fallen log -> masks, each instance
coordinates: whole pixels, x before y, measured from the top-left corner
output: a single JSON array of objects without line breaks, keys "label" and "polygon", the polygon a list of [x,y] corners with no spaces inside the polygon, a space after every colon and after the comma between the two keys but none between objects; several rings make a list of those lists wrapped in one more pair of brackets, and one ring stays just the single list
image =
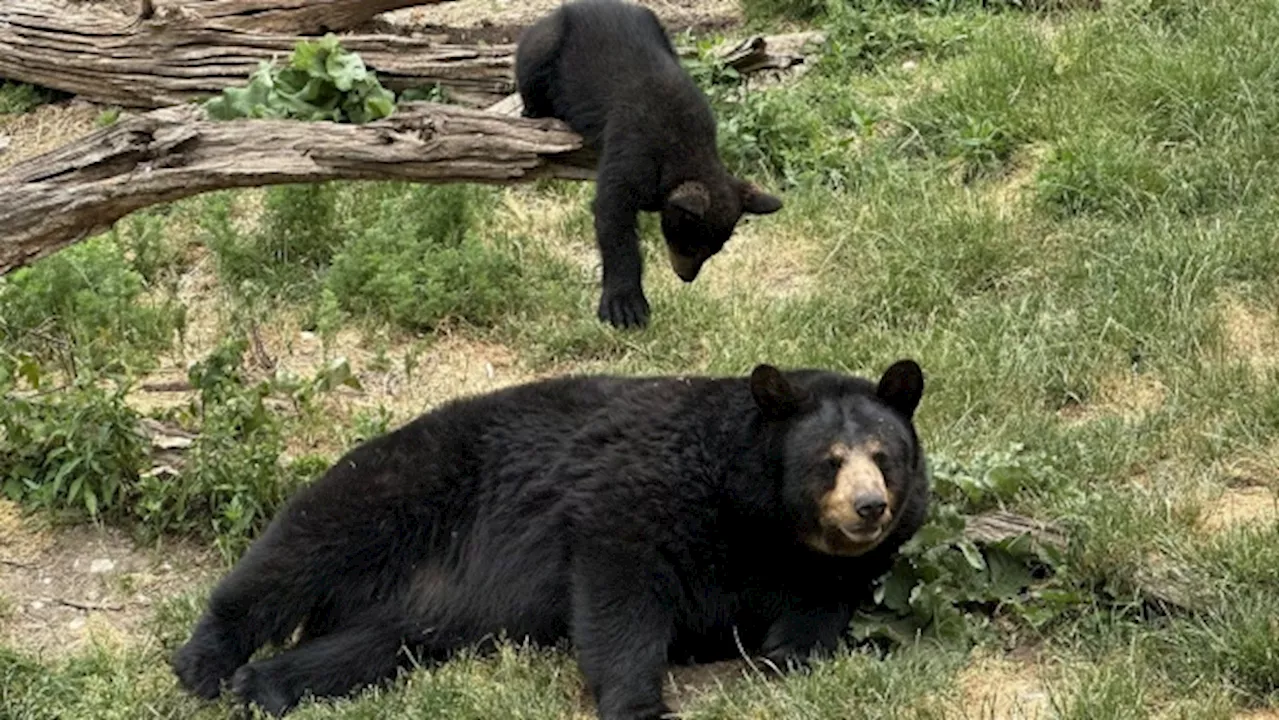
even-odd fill
[{"label": "fallen log", "polygon": [[557,120],[509,118],[473,109],[428,103],[404,103],[391,118],[364,125],[257,120],[219,122],[209,120],[198,106],[179,106],[130,117],[50,153],[19,163],[0,175],[0,228],[0,276],[108,227],[119,218],[138,209],[218,189],[335,180],[397,180],[434,183],[463,182],[502,184],[525,182],[539,178],[590,179],[595,163],[578,136]]},{"label": "fallen log", "polygon": [[[214,95],[226,87],[243,84],[261,61],[285,57],[308,31],[335,25],[346,27],[375,9],[421,4],[407,0],[369,0],[322,3],[317,0],[177,0],[143,8],[142,14],[133,17],[53,0],[7,0],[0,5],[0,76],[75,94],[95,102],[133,108],[153,109]],[[342,36],[343,46],[359,55],[387,87],[397,91],[440,85],[454,102],[474,107],[486,107],[514,91],[513,68],[514,45],[452,45],[435,43],[427,39],[387,34],[357,34]],[[793,42],[796,37],[821,35],[812,33],[778,36],[780,50],[773,52],[770,38],[752,37],[749,48],[725,47],[725,57],[743,72],[804,64],[806,48]]]},{"label": "fallen log", "polygon": [[140,18],[149,18],[157,9],[162,12],[174,8],[196,13],[211,25],[226,28],[263,33],[270,32],[306,34],[319,34],[351,29],[370,21],[378,14],[412,6],[442,3],[450,0],[141,0]]}]

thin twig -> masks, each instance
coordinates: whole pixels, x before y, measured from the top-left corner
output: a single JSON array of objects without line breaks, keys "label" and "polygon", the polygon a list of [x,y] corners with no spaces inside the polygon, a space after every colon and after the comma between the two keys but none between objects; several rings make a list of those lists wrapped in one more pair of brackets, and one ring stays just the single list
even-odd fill
[{"label": "thin twig", "polygon": [[62,598],[54,598],[53,601],[59,604],[76,609],[88,611],[110,611],[115,612],[124,610],[127,605],[121,604],[110,604],[70,600]]}]

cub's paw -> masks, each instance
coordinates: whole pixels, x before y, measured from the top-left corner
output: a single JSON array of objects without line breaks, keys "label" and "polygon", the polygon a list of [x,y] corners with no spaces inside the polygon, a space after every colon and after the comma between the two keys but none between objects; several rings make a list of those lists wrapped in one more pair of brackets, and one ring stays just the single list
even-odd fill
[{"label": "cub's paw", "polygon": [[235,672],[232,682],[232,691],[246,702],[256,705],[266,712],[274,716],[282,716],[295,706],[300,698],[275,676],[265,662],[255,662],[243,666]]},{"label": "cub's paw", "polygon": [[648,323],[650,312],[649,304],[641,288],[606,289],[602,294],[597,317],[619,329],[642,328]]},{"label": "cub's paw", "polygon": [[210,641],[197,637],[178,649],[170,659],[170,666],[184,688],[196,696],[210,700],[215,699],[219,696],[223,682],[232,676],[241,663],[239,659],[227,653]]}]

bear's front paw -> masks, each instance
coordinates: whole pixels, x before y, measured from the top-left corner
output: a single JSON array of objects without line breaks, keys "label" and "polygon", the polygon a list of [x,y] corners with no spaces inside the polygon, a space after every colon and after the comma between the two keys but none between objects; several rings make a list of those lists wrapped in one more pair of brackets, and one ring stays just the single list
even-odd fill
[{"label": "bear's front paw", "polygon": [[638,287],[607,289],[602,293],[597,317],[619,329],[644,327],[648,323],[650,308],[642,289]]},{"label": "bear's front paw", "polygon": [[223,681],[231,677],[241,662],[230,654],[202,639],[195,638],[177,650],[170,660],[170,664],[181,685],[197,697],[209,700],[216,699],[220,694]]},{"label": "bear's front paw", "polygon": [[282,716],[297,704],[299,698],[280,682],[263,662],[254,662],[237,669],[232,682],[232,691],[247,703],[252,703],[273,716]]}]

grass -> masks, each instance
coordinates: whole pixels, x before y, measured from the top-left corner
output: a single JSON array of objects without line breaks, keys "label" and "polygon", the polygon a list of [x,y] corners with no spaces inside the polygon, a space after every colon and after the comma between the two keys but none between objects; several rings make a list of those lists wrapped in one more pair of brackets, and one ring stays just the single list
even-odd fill
[{"label": "grass", "polygon": [[[180,484],[136,485],[124,512],[145,529],[201,535],[233,557],[293,485],[345,446],[453,395],[430,349],[456,342],[510,351],[518,377],[567,372],[743,373],[760,361],[874,373],[902,355],[919,359],[929,378],[919,428],[934,458],[936,493],[947,512],[1000,507],[1062,524],[1072,538],[1053,575],[1007,595],[995,592],[1006,557],[988,552],[975,572],[941,514],[910,562],[936,576],[901,611],[926,632],[888,646],[886,655],[851,649],[807,675],[780,679],[736,669],[681,695],[688,718],[1000,717],[968,677],[975,655],[1005,653],[1039,681],[1050,718],[1223,718],[1277,704],[1279,556],[1273,506],[1260,522],[1213,527],[1205,520],[1242,487],[1276,488],[1277,408],[1277,8],[1274,1],[1117,0],[1096,11],[1027,12],[1010,4],[939,2],[796,3],[756,1],[747,8],[760,16],[804,16],[830,33],[824,59],[800,81],[743,94],[735,77],[692,60],[720,115],[722,151],[734,169],[784,193],[784,211],[748,224],[689,287],[666,272],[655,222],[642,222],[653,325],[641,333],[617,333],[594,320],[597,280],[587,185],[544,183],[507,190],[343,184],[214,195],[133,216],[110,235],[70,249],[0,282],[7,334],[0,338],[0,380],[31,392],[29,375],[144,375],[166,354],[207,356],[213,344],[183,339],[204,316],[171,321],[166,301],[208,309],[182,290],[204,245],[220,291],[218,334],[268,333],[295,317],[334,354],[348,336],[371,349],[366,360],[348,346],[353,370],[289,381],[245,368],[223,397],[172,415],[208,434],[198,471]],[[207,589],[194,589],[161,605],[147,637],[66,659],[31,659],[17,645],[0,655],[0,705],[14,717],[225,717],[228,706],[197,703],[179,693],[160,660],[187,632]],[[590,717],[578,674],[564,653],[507,646],[496,658],[467,657],[342,703],[308,705],[297,717]],[[445,388],[388,409],[370,377]],[[1191,590],[1185,611],[1159,607],[1144,584],[1150,576],[1172,578]],[[292,469],[291,441],[329,433],[337,445]],[[872,618],[860,629],[880,638],[896,627]],[[351,377],[366,381],[363,395],[339,387]]]}]

